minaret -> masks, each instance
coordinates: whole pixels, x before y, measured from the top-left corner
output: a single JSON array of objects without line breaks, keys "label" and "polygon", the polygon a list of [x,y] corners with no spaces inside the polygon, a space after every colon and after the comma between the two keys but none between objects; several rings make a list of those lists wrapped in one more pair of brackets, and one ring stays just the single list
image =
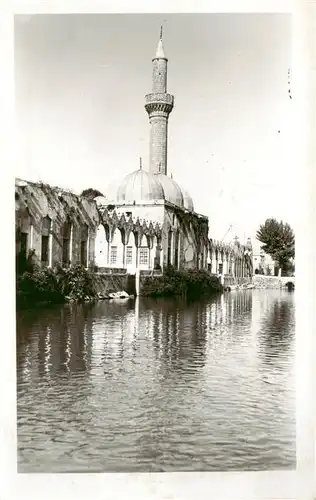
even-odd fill
[{"label": "minaret", "polygon": [[167,93],[167,59],[164,52],[162,41],[162,26],[155,58],[151,61],[153,62],[152,85],[152,93],[145,96],[145,108],[149,116],[149,121],[151,126],[150,135],[150,172],[154,174],[159,173],[167,174],[167,149],[168,121],[169,115],[173,108],[174,102],[174,97]]}]

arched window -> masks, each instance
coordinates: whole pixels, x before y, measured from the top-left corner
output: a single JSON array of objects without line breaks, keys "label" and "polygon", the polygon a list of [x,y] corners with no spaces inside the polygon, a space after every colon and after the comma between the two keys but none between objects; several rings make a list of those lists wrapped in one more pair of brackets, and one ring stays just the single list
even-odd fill
[{"label": "arched window", "polygon": [[162,269],[161,268],[161,251],[160,242],[157,237],[158,236],[154,235],[153,240],[153,251],[152,249],[153,256],[153,258],[154,256],[152,265],[153,269],[158,270]]},{"label": "arched window", "polygon": [[42,219],[41,241],[41,263],[46,266],[50,265],[49,264],[50,250],[50,242],[51,224],[51,220],[49,216],[47,216]]},{"label": "arched window", "polygon": [[97,232],[95,240],[95,262],[96,266],[101,268],[106,267],[107,267],[108,259],[108,247],[107,232],[105,228],[101,223],[97,228]]},{"label": "arched window", "polygon": [[88,257],[88,238],[89,228],[87,224],[84,224],[81,228],[81,235],[80,256],[80,262],[82,266],[87,267]]},{"label": "arched window", "polygon": [[179,246],[180,234],[178,229],[175,234],[175,238],[174,253],[174,265],[177,270],[179,266]]},{"label": "arched window", "polygon": [[112,240],[110,247],[110,267],[114,267],[121,268],[123,267],[123,249],[122,234],[119,228],[116,228],[113,233]]},{"label": "arched window", "polygon": [[71,224],[70,220],[66,220],[62,228],[62,263],[63,265],[67,265],[70,263],[71,259],[70,250],[71,252]]},{"label": "arched window", "polygon": [[139,267],[143,269],[148,269],[149,267],[149,249],[147,237],[143,235],[140,242],[139,251]]},{"label": "arched window", "polygon": [[130,233],[126,235],[125,239],[126,243],[125,252],[125,264],[126,268],[132,268],[136,266],[136,243],[134,234],[131,231]]}]

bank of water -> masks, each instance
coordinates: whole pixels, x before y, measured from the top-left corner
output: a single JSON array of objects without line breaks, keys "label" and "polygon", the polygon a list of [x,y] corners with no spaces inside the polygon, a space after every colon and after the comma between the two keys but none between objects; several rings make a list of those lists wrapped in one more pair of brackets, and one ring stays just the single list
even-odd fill
[{"label": "bank of water", "polygon": [[17,382],[18,466],[20,472],[116,472],[262,470],[295,468],[294,317],[294,294],[281,290],[250,290],[222,294],[202,302],[188,303],[181,300],[145,299],[100,302],[95,304],[69,305],[47,310],[19,312],[17,318]]}]

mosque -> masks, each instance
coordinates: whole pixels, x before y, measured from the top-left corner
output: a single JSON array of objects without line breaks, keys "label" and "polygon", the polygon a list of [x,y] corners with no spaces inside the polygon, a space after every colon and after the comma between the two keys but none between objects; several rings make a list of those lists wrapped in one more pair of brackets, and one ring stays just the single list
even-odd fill
[{"label": "mosque", "polygon": [[163,271],[169,264],[178,269],[208,269],[212,273],[239,277],[252,276],[252,247],[249,238],[246,245],[241,245],[236,238],[233,244],[223,244],[209,239],[208,218],[195,212],[193,201],[189,193],[168,174],[168,120],[174,106],[174,96],[167,92],[168,60],[164,51],[161,32],[155,56],[152,60],[152,91],[145,96],[145,109],[149,117],[150,131],[149,170],[143,168],[141,158],[138,169],[126,175],[119,185],[116,192],[97,197],[92,200],[42,184],[16,180],[16,253],[33,251],[33,255],[42,265],[51,267],[58,263],[69,265],[80,263],[88,267],[93,267],[101,271],[109,268],[123,270],[128,273],[135,273],[136,269],[143,271]]}]

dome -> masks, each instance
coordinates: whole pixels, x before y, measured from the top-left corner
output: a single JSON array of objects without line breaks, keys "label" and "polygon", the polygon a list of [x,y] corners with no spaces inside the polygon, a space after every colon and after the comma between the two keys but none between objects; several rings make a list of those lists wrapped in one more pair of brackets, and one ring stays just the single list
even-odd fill
[{"label": "dome", "polygon": [[155,176],[159,181],[162,187],[164,192],[164,196],[165,200],[170,202],[175,205],[179,206],[183,208],[184,202],[183,195],[181,189],[177,183],[170,177],[164,174],[155,174]]},{"label": "dome", "polygon": [[183,193],[184,207],[185,208],[190,211],[194,211],[194,206],[192,198],[186,190],[183,190],[182,193]]},{"label": "dome", "polygon": [[161,184],[155,176],[145,171],[140,168],[140,169],[131,173],[126,176],[117,191],[117,203],[130,204],[139,203],[143,201],[149,201],[162,200],[165,198],[164,194],[164,190]]}]

